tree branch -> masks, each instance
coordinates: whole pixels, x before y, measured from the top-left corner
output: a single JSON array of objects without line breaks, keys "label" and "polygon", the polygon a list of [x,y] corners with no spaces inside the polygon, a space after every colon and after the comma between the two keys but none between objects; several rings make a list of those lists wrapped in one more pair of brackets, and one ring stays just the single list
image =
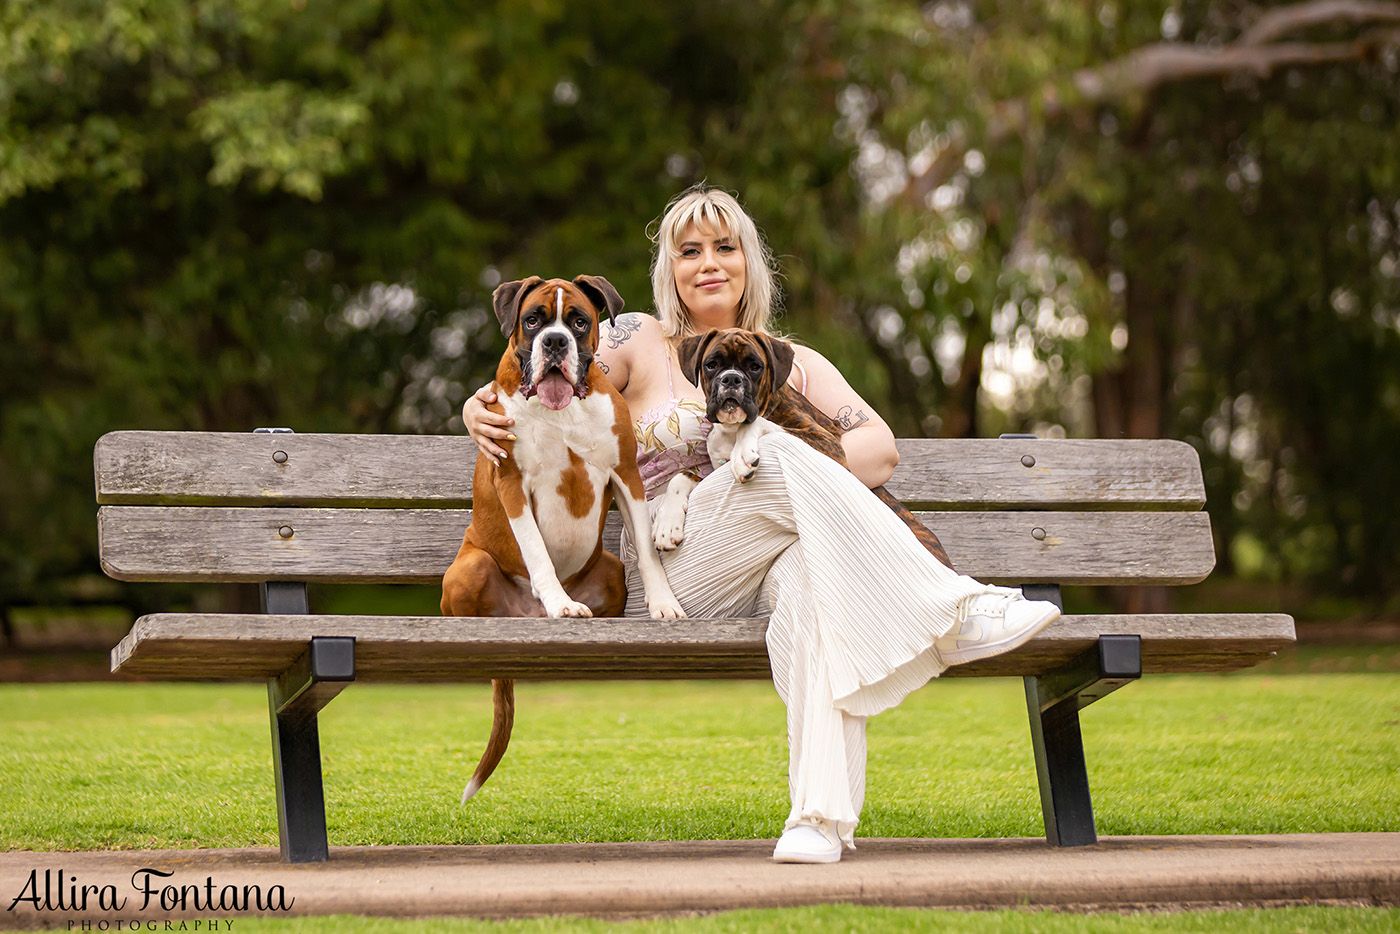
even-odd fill
[{"label": "tree branch", "polygon": [[1258,46],[1239,43],[1216,49],[1203,48],[1179,43],[1164,43],[1142,48],[1099,69],[1084,69],[1074,75],[1073,84],[1085,104],[1096,104],[1123,97],[1132,92],[1150,92],[1163,85],[1205,77],[1251,73],[1263,78],[1282,67],[1309,66],[1361,59],[1379,47],[1397,41],[1397,32],[1384,32],[1358,38],[1354,41],[1321,44],[1305,43],[1284,43]]},{"label": "tree branch", "polygon": [[[1360,23],[1400,23],[1400,3],[1377,0],[1314,0],[1272,9],[1259,18],[1235,43],[1215,48],[1184,42],[1166,42],[1145,46],[1100,67],[1083,69],[1072,75],[1070,101],[1054,83],[1040,91],[1040,112],[1049,120],[1070,112],[1146,94],[1170,83],[1243,73],[1266,77],[1280,68],[1314,66],[1368,58],[1387,46],[1400,45],[1400,29],[1374,29],[1351,40],[1322,43],[1272,41],[1296,31],[1335,22]],[[942,152],[926,170],[910,179],[904,197],[919,203],[956,173],[969,143],[959,139]],[[998,102],[989,116],[985,145],[995,145],[1026,128],[1032,109],[1025,98]]]},{"label": "tree branch", "polygon": [[1316,0],[1309,2],[1271,9],[1260,17],[1239,39],[1238,44],[1249,46],[1265,44],[1299,30],[1338,21],[1346,21],[1355,24],[1370,22],[1400,22],[1400,4],[1375,0]]}]

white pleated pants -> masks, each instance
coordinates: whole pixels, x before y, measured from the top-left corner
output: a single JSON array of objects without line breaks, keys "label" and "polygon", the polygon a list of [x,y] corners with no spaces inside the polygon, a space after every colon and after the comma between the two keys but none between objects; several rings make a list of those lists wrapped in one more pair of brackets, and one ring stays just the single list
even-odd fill
[{"label": "white pleated pants", "polygon": [[[807,817],[834,821],[845,844],[851,847],[865,792],[865,718],[893,706],[945,669],[933,642],[953,626],[960,601],[989,589],[982,583],[951,571],[928,552],[901,521],[847,470],[789,434],[772,434],[760,439],[760,463],[752,480],[739,485],[727,465],[716,470],[693,490],[687,511],[684,542],[661,558],[672,589],[688,616],[701,617],[771,616],[766,638],[775,687],[787,707],[791,809],[786,828]],[[624,535],[623,558],[628,570],[628,616],[648,616],[634,553]]]}]

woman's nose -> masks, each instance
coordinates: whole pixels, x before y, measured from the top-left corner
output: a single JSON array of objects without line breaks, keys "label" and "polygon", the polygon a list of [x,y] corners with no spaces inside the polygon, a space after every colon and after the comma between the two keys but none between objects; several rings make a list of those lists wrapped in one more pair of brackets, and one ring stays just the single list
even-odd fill
[{"label": "woman's nose", "polygon": [[712,270],[718,268],[717,257],[716,252],[709,248],[705,248],[702,253],[702,270]]}]

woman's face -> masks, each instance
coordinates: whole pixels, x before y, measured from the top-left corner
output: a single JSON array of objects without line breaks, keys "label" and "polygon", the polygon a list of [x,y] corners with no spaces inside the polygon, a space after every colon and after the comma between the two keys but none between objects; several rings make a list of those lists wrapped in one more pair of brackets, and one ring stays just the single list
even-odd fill
[{"label": "woman's face", "polygon": [[732,327],[737,324],[739,308],[746,284],[745,259],[737,238],[732,238],[727,230],[716,231],[690,223],[682,233],[678,256],[674,261],[673,271],[679,298],[690,314],[697,329]]}]

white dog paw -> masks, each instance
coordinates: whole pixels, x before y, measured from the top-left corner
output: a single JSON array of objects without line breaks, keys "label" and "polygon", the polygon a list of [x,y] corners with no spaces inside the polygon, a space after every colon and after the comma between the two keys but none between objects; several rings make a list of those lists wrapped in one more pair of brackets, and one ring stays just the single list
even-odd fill
[{"label": "white dog paw", "polygon": [[[743,456],[736,456],[729,463],[735,480],[740,483],[745,483],[752,479],[759,463],[759,459],[756,449],[750,458]],[[736,455],[740,453],[736,451]]]},{"label": "white dog paw", "polygon": [[582,617],[592,617],[592,611],[587,605],[574,601],[565,599],[556,603],[546,604],[546,612],[551,617],[561,618]]},{"label": "white dog paw", "polygon": [[672,551],[684,540],[685,509],[668,499],[658,510],[653,525],[653,542],[658,551]]},{"label": "white dog paw", "polygon": [[658,551],[665,552],[673,551],[684,539],[684,531],[683,526],[664,527],[659,522],[654,530],[653,539],[654,545]]},{"label": "white dog paw", "polygon": [[679,619],[685,616],[684,611],[677,601],[673,599],[658,601],[649,605],[648,609],[652,619]]}]

